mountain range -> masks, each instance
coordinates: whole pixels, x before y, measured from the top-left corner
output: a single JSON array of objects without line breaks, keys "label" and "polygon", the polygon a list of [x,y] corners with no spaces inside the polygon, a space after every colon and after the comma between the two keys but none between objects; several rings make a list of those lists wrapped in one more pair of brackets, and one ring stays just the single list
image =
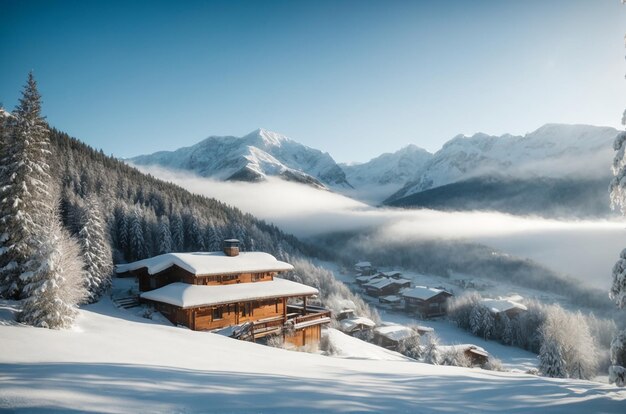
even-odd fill
[{"label": "mountain range", "polygon": [[551,216],[559,215],[600,216],[609,214],[607,189],[611,176],[612,141],[618,132],[615,128],[584,125],[547,124],[526,135],[509,135],[495,136],[479,133],[470,136],[458,135],[447,142],[434,154],[412,144],[393,153],[385,153],[363,164],[338,164],[328,153],[306,146],[275,132],[259,129],[241,138],[230,136],[222,137],[212,136],[192,146],[131,158],[130,162],[137,165],[158,165],[166,168],[190,171],[202,176],[220,180],[260,181],[272,176],[330,190],[376,205],[383,204],[400,207],[424,207],[453,210],[476,209]]}]

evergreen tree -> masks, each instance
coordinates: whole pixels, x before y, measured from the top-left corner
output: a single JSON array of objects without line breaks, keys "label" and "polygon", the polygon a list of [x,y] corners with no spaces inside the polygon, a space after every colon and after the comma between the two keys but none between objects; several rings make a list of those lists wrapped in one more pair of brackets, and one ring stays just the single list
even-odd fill
[{"label": "evergreen tree", "polygon": [[37,246],[37,258],[31,262],[34,266],[32,270],[22,273],[21,278],[24,283],[24,293],[27,297],[18,316],[20,322],[40,327],[55,329],[65,328],[71,325],[77,313],[77,304],[84,300],[86,294],[83,284],[83,264],[78,243],[62,227],[56,209],[52,209],[47,219]]},{"label": "evergreen tree", "polygon": [[481,327],[482,335],[485,340],[489,339],[493,336],[494,332],[494,316],[492,312],[488,309],[483,307],[482,318],[480,323]]},{"label": "evergreen tree", "polygon": [[144,237],[142,222],[143,216],[140,208],[137,204],[132,212],[128,223],[129,247],[131,260],[139,260],[145,258],[147,255],[147,250]]},{"label": "evergreen tree", "polygon": [[176,252],[180,252],[184,251],[184,246],[185,242],[184,233],[183,223],[181,218],[179,214],[173,214],[170,220],[170,226],[172,238],[172,250]]},{"label": "evergreen tree", "polygon": [[41,99],[31,72],[18,105],[8,123],[9,134],[5,137],[0,156],[0,222],[2,230],[0,234],[0,295],[16,298],[22,295],[22,282],[19,276],[28,270],[30,262],[37,251],[37,239],[43,232],[42,225],[53,203],[49,162],[50,151],[47,125],[41,115]]},{"label": "evergreen tree", "polygon": [[484,317],[483,315],[486,310],[483,306],[479,304],[475,304],[472,308],[470,313],[469,324],[470,331],[475,335],[479,336],[482,335],[483,329],[483,321]]},{"label": "evergreen tree", "polygon": [[543,343],[541,347],[539,356],[540,362],[539,368],[541,373],[546,376],[558,378],[566,378],[567,376],[566,364],[561,346],[557,342],[557,341],[551,338],[547,338]]},{"label": "evergreen tree", "polygon": [[173,245],[172,237],[170,229],[170,224],[169,220],[167,216],[164,215],[159,218],[159,238],[158,236],[159,244],[158,253],[161,254],[168,253],[172,252],[172,243]]},{"label": "evergreen tree", "polygon": [[439,339],[437,335],[433,332],[426,334],[425,340],[424,351],[424,362],[435,365],[439,365],[441,360],[441,356],[438,348],[439,346]]},{"label": "evergreen tree", "polygon": [[84,273],[86,290],[88,295],[86,300],[90,303],[96,302],[111,285],[111,276],[113,268],[110,243],[102,215],[100,204],[96,196],[92,194],[87,199],[86,219],[79,233],[79,238],[85,264]]},{"label": "evergreen tree", "polygon": [[513,341],[513,325],[511,320],[504,311],[499,315],[500,331],[500,339],[504,344],[511,345]]},{"label": "evergreen tree", "polygon": [[626,385],[626,331],[622,331],[616,334],[611,343],[610,356],[611,366],[609,372],[609,378],[610,382],[622,387]]}]

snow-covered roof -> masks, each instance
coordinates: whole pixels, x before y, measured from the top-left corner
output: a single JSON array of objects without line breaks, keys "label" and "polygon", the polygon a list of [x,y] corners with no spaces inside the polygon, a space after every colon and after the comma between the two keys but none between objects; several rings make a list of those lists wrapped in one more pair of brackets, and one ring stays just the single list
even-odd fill
[{"label": "snow-covered roof", "polygon": [[395,279],[389,278],[383,277],[385,278],[376,277],[369,282],[364,285],[366,287],[373,287],[379,289],[381,289],[387,286],[394,284],[398,284],[400,285],[405,284],[409,284],[412,282],[407,279]]},{"label": "snow-covered roof", "polygon": [[460,351],[466,352],[469,351],[482,356],[488,357],[489,353],[483,348],[476,345],[470,344],[459,344],[455,345],[446,345],[438,346],[437,349],[442,352],[453,351],[457,352]]},{"label": "snow-covered roof", "polygon": [[520,303],[507,299],[482,299],[481,304],[489,309],[492,313],[499,313],[508,311],[512,309],[518,309],[524,311],[528,310],[526,306]]},{"label": "snow-covered roof", "polygon": [[401,299],[401,297],[397,295],[389,295],[385,296],[379,297],[380,300],[382,300],[390,302],[399,302]]},{"label": "snow-covered roof", "polygon": [[395,341],[399,341],[415,336],[416,332],[412,329],[408,327],[400,325],[388,325],[375,328],[376,333],[389,339]]},{"label": "snow-covered roof", "polygon": [[258,300],[296,296],[306,296],[318,294],[318,290],[309,286],[279,278],[274,278],[274,280],[254,283],[243,283],[227,285],[198,285],[176,282],[154,290],[142,293],[141,298],[143,299],[166,303],[185,308],[217,305],[245,301]]},{"label": "snow-covered roof", "polygon": [[360,282],[367,282],[371,281],[375,279],[382,279],[382,277],[380,276],[370,275],[368,276],[360,276],[356,277],[356,280]]},{"label": "snow-covered roof", "polygon": [[419,324],[416,328],[417,330],[420,334],[425,333],[434,332],[434,328],[420,325]]},{"label": "snow-covered roof", "polygon": [[357,263],[353,266],[360,268],[366,267],[370,267],[372,266],[370,262],[366,261],[362,261]]},{"label": "snow-covered roof", "polygon": [[384,275],[389,277],[402,274],[400,271],[386,271],[384,272],[380,272]]},{"label": "snow-covered roof", "polygon": [[376,326],[375,322],[368,318],[364,317],[355,317],[346,319],[340,321],[341,330],[345,332],[351,332],[360,325],[366,326],[371,328]]},{"label": "snow-covered roof", "polygon": [[193,253],[168,253],[127,264],[116,265],[116,272],[121,273],[136,270],[142,268],[147,268],[149,274],[155,274],[175,265],[197,276],[254,272],[286,271],[294,269],[292,265],[278,260],[270,254],[262,252],[243,252],[236,256],[228,256],[221,252],[197,252]]},{"label": "snow-covered roof", "polygon": [[427,300],[445,291],[440,289],[433,288],[422,286],[416,286],[415,288],[403,290],[402,295],[408,297],[415,298],[423,300]]},{"label": "snow-covered roof", "polygon": [[385,287],[390,285],[395,284],[395,280],[388,279],[386,278],[382,278],[384,279],[376,280],[372,281],[364,285],[365,287],[369,287],[377,289],[381,289]]}]

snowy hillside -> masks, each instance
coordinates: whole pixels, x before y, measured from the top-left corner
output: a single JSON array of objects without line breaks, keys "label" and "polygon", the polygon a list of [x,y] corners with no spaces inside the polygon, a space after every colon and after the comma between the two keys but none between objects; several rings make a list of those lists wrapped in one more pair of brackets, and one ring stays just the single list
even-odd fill
[{"label": "snowy hillside", "polygon": [[109,298],[81,309],[75,329],[59,331],[22,326],[13,322],[15,307],[12,302],[1,302],[0,311],[0,409],[12,411],[42,411],[51,412],[90,411],[116,413],[157,412],[300,412],[523,412],[622,413],[626,400],[626,391],[604,384],[584,381],[551,379],[529,375],[430,365],[410,361],[371,345],[334,333],[339,341],[340,357],[330,357],[272,348],[202,332],[193,331],[134,316],[127,311],[115,308]]},{"label": "snowy hillside", "polygon": [[350,187],[343,172],[329,154],[308,147],[277,133],[259,129],[241,138],[230,136],[219,137],[214,135],[193,146],[181,148],[173,152],[165,151],[135,157],[129,160],[136,165],[156,165],[168,168],[192,171],[202,176],[222,180],[255,181],[263,180],[266,176],[277,176],[287,180],[305,183],[322,188],[326,186],[335,187]]},{"label": "snowy hillside", "polygon": [[409,145],[393,153],[385,153],[365,163],[359,164],[341,164],[348,181],[355,189],[341,189],[342,193],[357,199],[376,204],[380,202],[403,187],[406,183],[419,175],[424,167],[433,155],[427,151],[414,145]]},{"label": "snowy hillside", "polygon": [[469,137],[460,135],[447,142],[432,158],[426,165],[420,177],[406,185],[387,200],[389,202],[433,188],[470,178],[495,174],[519,178],[539,176],[556,178],[569,177],[580,177],[593,178],[609,176],[612,156],[612,143],[618,131],[612,128],[581,125],[547,124],[533,132],[522,136],[505,135],[498,137],[479,133]]}]

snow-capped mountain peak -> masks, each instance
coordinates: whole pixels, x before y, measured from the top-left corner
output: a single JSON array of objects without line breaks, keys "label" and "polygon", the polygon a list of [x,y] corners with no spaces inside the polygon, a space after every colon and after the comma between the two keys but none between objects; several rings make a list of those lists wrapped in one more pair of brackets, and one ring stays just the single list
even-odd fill
[{"label": "snow-capped mountain peak", "polygon": [[223,180],[256,181],[264,180],[268,176],[276,176],[291,181],[301,182],[321,188],[332,187],[350,187],[343,172],[329,154],[303,145],[281,134],[260,128],[242,137],[224,136],[212,136],[192,146],[181,148],[175,151],[167,151],[135,157],[129,161],[139,165],[157,165],[169,168],[192,171],[202,176]]},{"label": "snow-capped mountain peak", "polygon": [[[509,135],[496,136],[480,133],[470,136],[458,135],[446,143],[429,161],[416,179],[407,183],[402,189],[390,197],[387,201],[393,201],[406,196],[461,180],[484,175],[495,174],[519,177],[537,176],[552,177],[574,176],[583,174],[588,176],[608,175],[611,156],[611,144],[617,132],[614,128],[585,125],[547,124],[534,131],[522,136]],[[581,168],[581,160],[585,160],[585,169]]]}]

